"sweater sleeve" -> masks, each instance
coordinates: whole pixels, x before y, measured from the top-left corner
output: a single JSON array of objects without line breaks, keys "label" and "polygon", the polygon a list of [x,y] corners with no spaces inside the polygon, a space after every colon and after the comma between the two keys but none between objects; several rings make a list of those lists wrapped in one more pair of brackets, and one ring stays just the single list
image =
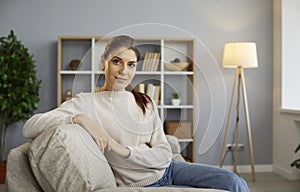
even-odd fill
[{"label": "sweater sleeve", "polygon": [[23,135],[28,138],[33,139],[35,138],[41,133],[45,130],[54,126],[73,123],[71,121],[71,119],[75,113],[76,114],[82,113],[82,109],[81,105],[82,101],[81,100],[83,99],[77,96],[76,97],[70,100],[65,102],[59,106],[59,107],[45,113],[40,113],[33,116],[26,122],[23,128]]},{"label": "sweater sleeve", "polygon": [[137,146],[128,146],[131,152],[129,157],[128,158],[129,161],[140,167],[150,168],[161,169],[168,167],[170,162],[172,158],[172,155],[171,148],[167,140],[164,132],[163,129],[162,123],[158,114],[156,107],[155,108],[155,116],[153,120],[153,131],[149,145],[141,144],[143,145]]}]

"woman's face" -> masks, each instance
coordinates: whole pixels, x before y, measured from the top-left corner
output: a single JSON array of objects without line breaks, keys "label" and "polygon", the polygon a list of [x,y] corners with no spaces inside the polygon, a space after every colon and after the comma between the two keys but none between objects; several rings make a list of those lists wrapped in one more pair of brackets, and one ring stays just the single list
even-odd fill
[{"label": "woman's face", "polygon": [[119,48],[110,55],[107,60],[104,61],[105,67],[105,80],[104,89],[108,91],[124,91],[125,89],[130,83],[134,77],[136,71],[136,67],[138,63],[136,53],[131,49],[123,48]]}]

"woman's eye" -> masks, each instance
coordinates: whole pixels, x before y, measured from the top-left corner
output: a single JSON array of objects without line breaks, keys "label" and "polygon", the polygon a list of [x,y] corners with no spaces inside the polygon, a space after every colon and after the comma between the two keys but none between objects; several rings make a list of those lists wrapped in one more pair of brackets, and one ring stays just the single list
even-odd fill
[{"label": "woman's eye", "polygon": [[120,60],[115,58],[116,59],[112,59],[112,61],[113,63],[119,65],[117,64],[121,64],[121,61]]},{"label": "woman's eye", "polygon": [[128,63],[128,65],[130,68],[134,68],[136,65],[136,63]]}]

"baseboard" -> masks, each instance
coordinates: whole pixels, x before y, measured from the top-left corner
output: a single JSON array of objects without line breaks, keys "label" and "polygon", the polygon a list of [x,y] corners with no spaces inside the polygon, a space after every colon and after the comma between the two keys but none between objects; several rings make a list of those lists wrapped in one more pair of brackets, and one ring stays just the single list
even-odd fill
[{"label": "baseboard", "polygon": [[[273,170],[273,166],[270,164],[258,164],[260,165],[256,165],[255,164],[254,169],[256,173],[261,172],[272,172]],[[238,172],[241,173],[250,173],[252,172],[251,165],[238,165],[237,168]],[[233,166],[231,165],[227,165],[225,166],[222,167],[228,170],[232,170],[231,171],[233,170]]]},{"label": "baseboard", "polygon": [[295,169],[293,172],[293,170],[285,169],[276,165],[273,165],[273,172],[279,175],[284,177],[289,180],[300,180],[300,170]]},{"label": "baseboard", "polygon": [[[292,170],[288,170],[283,168],[276,165],[266,164],[258,164],[260,165],[255,165],[254,168],[256,173],[263,172],[272,172],[281,176],[289,180],[300,180],[300,170],[296,169]],[[237,168],[238,172],[241,173],[250,173],[252,172],[251,165],[238,165]],[[233,170],[233,166],[231,165],[227,165],[222,167],[224,168],[231,171]]]}]

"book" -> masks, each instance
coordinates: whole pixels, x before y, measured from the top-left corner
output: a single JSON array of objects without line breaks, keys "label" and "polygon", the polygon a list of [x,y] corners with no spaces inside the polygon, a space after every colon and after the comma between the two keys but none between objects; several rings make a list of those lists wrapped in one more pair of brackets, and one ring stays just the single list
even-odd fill
[{"label": "book", "polygon": [[142,71],[146,71],[147,64],[149,57],[149,52],[146,52],[144,58],[143,62]]},{"label": "book", "polygon": [[155,86],[155,88],[154,101],[157,103],[155,104],[159,104],[160,96],[161,87],[159,86]]},{"label": "book", "polygon": [[146,68],[146,71],[151,71],[152,65],[154,54],[155,53],[151,52],[149,53],[149,57]]},{"label": "book", "polygon": [[155,53],[155,56],[153,66],[153,70],[151,71],[157,71],[158,70],[158,66],[160,61],[160,53]]},{"label": "book", "polygon": [[156,71],[158,70],[158,66],[160,59],[160,53],[158,52],[146,52],[144,58],[143,62],[142,71]]},{"label": "book", "polygon": [[142,93],[145,93],[145,84],[144,83],[140,83],[138,86],[138,91]]},{"label": "book", "polygon": [[153,85],[152,83],[148,83],[150,84],[147,84],[146,89],[145,95],[146,93],[151,99],[155,101],[156,104],[158,104],[160,99],[160,95],[161,89],[160,85]]},{"label": "book", "polygon": [[148,83],[150,84],[147,84],[146,89],[145,95],[146,94],[150,97],[151,97],[153,89],[153,85],[154,86],[152,83]]}]

